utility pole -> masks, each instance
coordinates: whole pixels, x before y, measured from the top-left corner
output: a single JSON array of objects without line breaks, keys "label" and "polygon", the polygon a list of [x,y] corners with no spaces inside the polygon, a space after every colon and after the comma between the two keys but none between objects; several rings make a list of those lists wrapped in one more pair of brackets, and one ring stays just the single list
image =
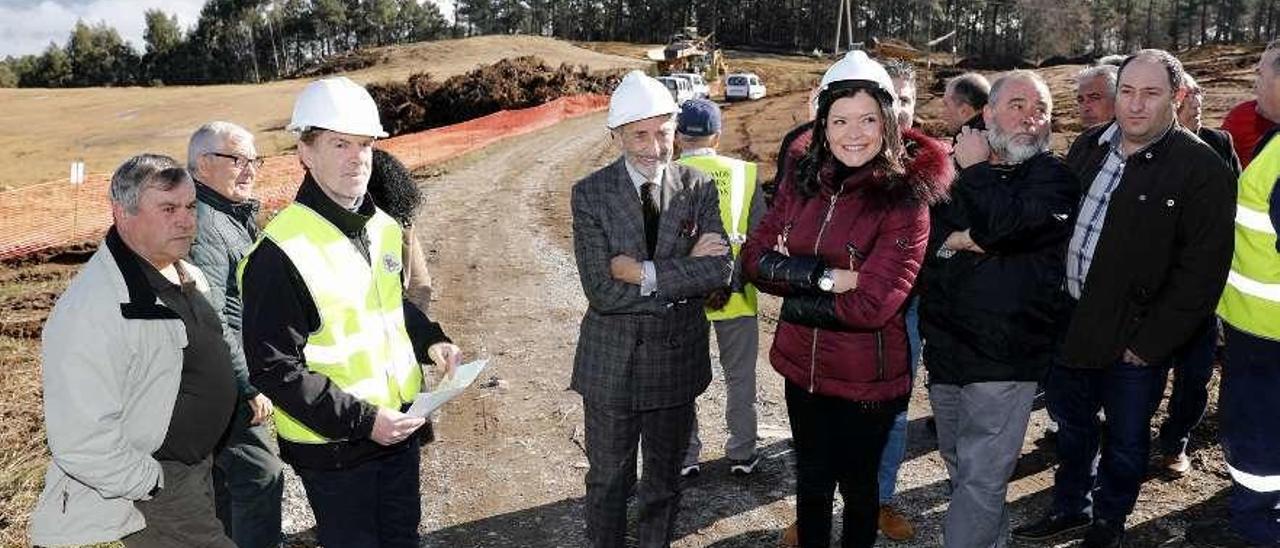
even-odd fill
[{"label": "utility pole", "polygon": [[852,13],[854,4],[852,0],[844,0],[846,4],[844,11],[846,18],[846,29],[847,41],[849,50],[854,49],[853,32],[854,21]]},{"label": "utility pole", "polygon": [[852,15],[853,7],[852,0],[838,0],[839,4],[833,51],[833,55],[838,56],[841,50],[840,46],[842,30],[845,34],[849,50],[854,48],[853,33],[854,20]]},{"label": "utility pole", "polygon": [[840,44],[842,27],[845,17],[844,11],[847,1],[845,0],[838,0],[839,2],[838,15],[836,19],[837,23],[835,31],[835,34],[833,50],[833,56],[839,57],[840,49]]}]

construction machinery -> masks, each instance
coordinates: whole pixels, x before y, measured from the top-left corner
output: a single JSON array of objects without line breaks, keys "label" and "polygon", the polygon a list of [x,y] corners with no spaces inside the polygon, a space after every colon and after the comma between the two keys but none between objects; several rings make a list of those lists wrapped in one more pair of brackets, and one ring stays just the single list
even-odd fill
[{"label": "construction machinery", "polygon": [[684,73],[692,73],[701,75],[708,81],[716,80],[727,71],[722,54],[712,41],[713,33],[703,36],[699,35],[696,27],[686,27],[673,35],[665,46],[647,51],[648,59],[657,63],[659,74]]}]

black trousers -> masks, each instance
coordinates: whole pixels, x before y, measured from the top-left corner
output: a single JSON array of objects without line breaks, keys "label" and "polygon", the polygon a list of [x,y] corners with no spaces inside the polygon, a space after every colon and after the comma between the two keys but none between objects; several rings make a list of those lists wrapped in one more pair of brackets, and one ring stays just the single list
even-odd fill
[{"label": "black trousers", "polygon": [[589,467],[586,477],[586,529],[590,547],[596,548],[621,548],[626,546],[627,502],[636,481],[637,445],[642,448],[642,473],[636,495],[639,508],[637,530],[639,548],[662,548],[670,545],[679,504],[680,484],[679,469],[688,445],[695,409],[692,402],[677,407],[644,411],[594,404],[584,399],[585,438]]},{"label": "black trousers", "polygon": [[879,503],[878,472],[880,458],[897,411],[896,407],[871,408],[843,398],[814,394],[788,381],[785,392],[796,457],[797,520],[800,544],[806,548],[830,546],[834,491],[838,487],[844,502],[842,547],[872,547],[876,540]]},{"label": "black trousers", "polygon": [[356,548],[418,548],[421,506],[419,470],[420,450],[417,440],[411,440],[406,449],[358,465],[352,468],[337,470],[319,470],[296,467],[317,521],[317,531],[320,544],[327,547]]},{"label": "black trousers", "polygon": [[251,426],[252,411],[247,401],[239,401],[225,446],[214,454],[213,481],[217,514],[227,535],[241,548],[272,548],[280,545],[282,520],[283,464],[272,447],[271,434],[264,425]]},{"label": "black trousers", "polygon": [[146,521],[146,528],[122,539],[122,543],[129,548],[165,548],[178,546],[196,548],[235,548],[235,544],[224,534],[222,525],[216,517],[211,472],[211,457],[191,465],[175,461],[160,461],[164,478],[164,485],[153,498],[146,501],[135,501],[135,506],[142,514]]}]

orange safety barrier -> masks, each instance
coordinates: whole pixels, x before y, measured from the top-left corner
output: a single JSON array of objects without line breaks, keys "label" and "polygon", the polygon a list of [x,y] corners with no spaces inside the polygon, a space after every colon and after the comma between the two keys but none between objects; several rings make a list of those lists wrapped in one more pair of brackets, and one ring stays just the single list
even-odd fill
[{"label": "orange safety barrier", "polygon": [[[83,185],[71,185],[68,179],[55,180],[0,193],[0,260],[18,258],[43,250],[96,241],[111,224],[109,189],[110,173],[89,174]],[[461,123],[378,141],[376,146],[394,154],[411,169],[445,161],[479,149],[506,138],[530,133],[569,119],[606,109],[609,97],[600,95],[576,95],[557,99],[539,106],[518,110],[502,111]],[[256,193],[266,209],[278,209],[293,200],[303,176],[303,170],[294,153],[267,158],[257,176]]]}]

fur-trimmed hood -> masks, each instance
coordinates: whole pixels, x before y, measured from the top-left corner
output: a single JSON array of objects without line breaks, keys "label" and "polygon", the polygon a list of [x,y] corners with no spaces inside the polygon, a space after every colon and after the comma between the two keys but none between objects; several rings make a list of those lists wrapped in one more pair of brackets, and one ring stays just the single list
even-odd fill
[{"label": "fur-trimmed hood", "polygon": [[907,153],[905,161],[912,196],[916,201],[931,205],[947,199],[950,187],[956,176],[955,164],[951,157],[951,147],[943,142],[928,136],[917,128],[910,128],[903,132],[904,145]]},{"label": "fur-trimmed hood", "polygon": [[[950,147],[914,128],[910,128],[903,133],[903,142],[906,153],[903,163],[905,170],[905,175],[888,175],[878,170],[872,178],[860,170],[855,170],[845,181],[846,191],[861,192],[864,199],[886,208],[919,203],[931,205],[947,199],[949,187],[955,177],[955,168],[950,156]],[[829,180],[825,169],[823,180]]]}]

